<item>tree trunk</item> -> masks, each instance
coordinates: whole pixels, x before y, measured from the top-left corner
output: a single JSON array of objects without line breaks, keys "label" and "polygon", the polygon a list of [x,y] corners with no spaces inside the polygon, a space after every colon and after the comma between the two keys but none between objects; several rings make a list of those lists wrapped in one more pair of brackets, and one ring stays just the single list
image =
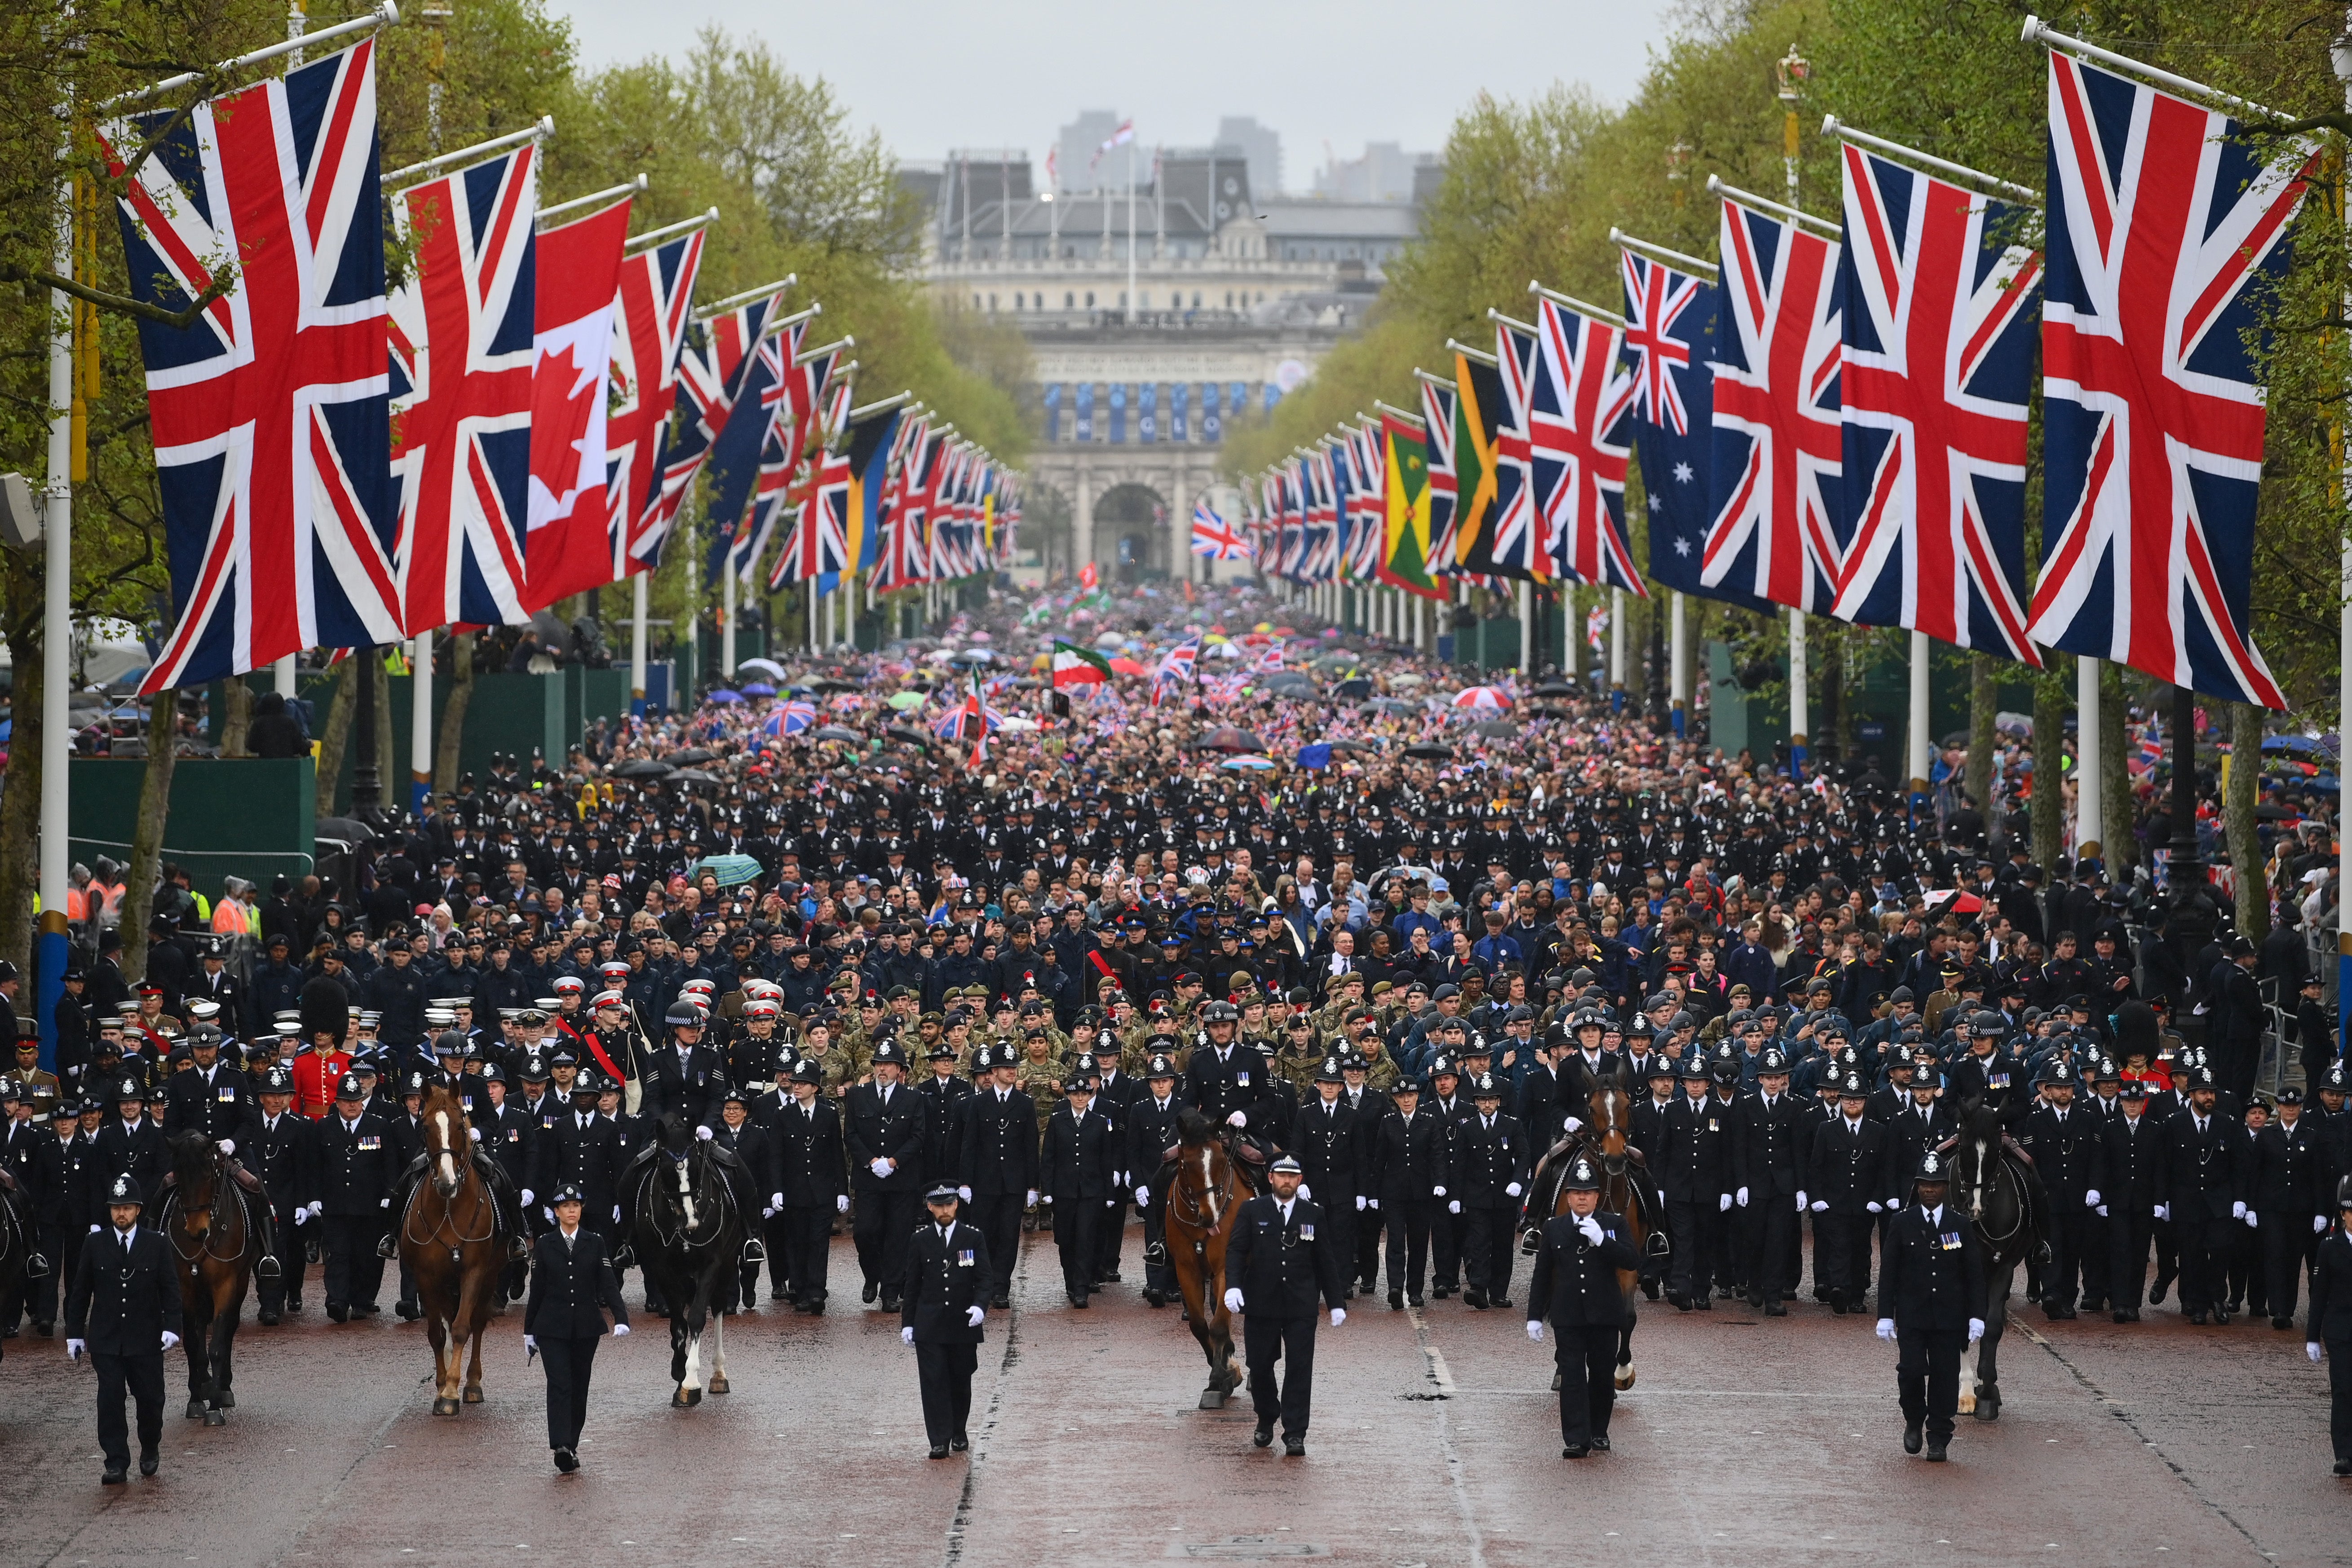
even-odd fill
[{"label": "tree trunk", "polygon": [[11,630],[8,638],[14,674],[13,730],[4,792],[0,792],[0,956],[29,973],[38,869],[38,829],[42,805],[41,762],[43,729],[44,643],[40,608],[41,582],[12,556],[5,572]]},{"label": "tree trunk", "polygon": [[334,816],[345,748],[352,725],[357,689],[356,679],[361,661],[355,658],[346,659],[341,668],[319,742],[316,784],[316,816]]},{"label": "tree trunk", "polygon": [[2100,752],[2103,816],[2101,840],[2109,878],[2119,886],[2126,885],[2129,869],[2139,864],[2140,847],[2135,830],[2137,813],[2127,760],[2127,701],[2122,665],[2102,661],[2100,689]]},{"label": "tree trunk", "polygon": [[242,757],[247,754],[247,733],[253,705],[252,689],[244,675],[232,675],[225,683],[225,713],[221,742],[221,755],[225,757]]},{"label": "tree trunk", "polygon": [[2270,932],[2269,889],[2263,873],[2265,859],[2256,832],[2256,809],[2260,800],[2261,747],[2265,723],[2265,711],[2257,705],[2229,703],[2232,748],[2229,780],[2223,801],[2224,833],[2228,857],[2233,869],[2237,931],[2258,944]]},{"label": "tree trunk", "polygon": [[1994,754],[1997,700],[1995,663],[1990,655],[1979,651],[1970,654],[1969,739],[1963,780],[1966,792],[1990,825],[1994,819],[1990,797]]},{"label": "tree trunk", "polygon": [[[2034,679],[2032,710],[2034,767],[2030,824],[2032,858],[2049,876],[2061,857],[2068,812],[2062,768],[2063,717],[2071,704],[2057,677],[2046,674]],[[2053,668],[2072,663],[2044,649],[2045,665]]]},{"label": "tree trunk", "polygon": [[434,787],[436,793],[448,794],[457,788],[465,720],[474,678],[473,660],[475,633],[457,634],[450,645],[450,682],[443,710],[434,767]]},{"label": "tree trunk", "polygon": [[389,664],[381,649],[371,655],[371,677],[374,684],[373,716],[374,742],[382,803],[387,810],[404,809],[408,797],[407,778],[396,767],[394,748],[394,726],[391,704]]},{"label": "tree trunk", "polygon": [[121,908],[122,955],[120,963],[126,979],[134,984],[144,978],[146,932],[153,907],[169,813],[171,785],[176,760],[175,728],[177,692],[170,689],[154,694],[146,731],[147,754]]}]

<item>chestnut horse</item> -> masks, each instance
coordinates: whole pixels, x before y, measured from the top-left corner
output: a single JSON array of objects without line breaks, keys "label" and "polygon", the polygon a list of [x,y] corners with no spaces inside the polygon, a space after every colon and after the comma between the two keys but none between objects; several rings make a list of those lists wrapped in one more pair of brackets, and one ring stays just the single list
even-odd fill
[{"label": "chestnut horse", "polygon": [[481,1362],[483,1336],[500,1298],[499,1282],[508,1260],[507,1238],[499,1233],[497,1200],[473,1163],[472,1131],[462,1102],[446,1083],[430,1087],[419,1111],[427,1177],[417,1183],[399,1223],[397,1247],[401,1261],[415,1279],[436,1366],[435,1415],[456,1415],[463,1404],[482,1403]]},{"label": "chestnut horse", "polygon": [[226,1426],[225,1411],[233,1407],[233,1342],[249,1283],[261,1254],[260,1227],[252,1218],[247,1198],[229,1174],[227,1157],[202,1132],[187,1131],[168,1140],[173,1170],[163,1203],[161,1228],[174,1252],[183,1317],[182,1346],[187,1357],[190,1397],[184,1415],[212,1426]]},{"label": "chestnut horse", "polygon": [[[1644,1258],[1653,1258],[1653,1219],[1635,1181],[1634,1166],[1639,1158],[1631,1142],[1632,1094],[1622,1072],[1596,1080],[1588,1099],[1588,1113],[1581,1129],[1561,1140],[1539,1160],[1532,1178],[1523,1250],[1533,1251],[1542,1225],[1549,1218],[1569,1213],[1562,1179],[1569,1158],[1580,1151],[1591,1156],[1601,1170],[1600,1208],[1622,1215],[1629,1241]],[[1620,1391],[1633,1387],[1636,1380],[1630,1339],[1634,1329],[1641,1270],[1616,1270],[1624,1305],[1613,1381]]]},{"label": "chestnut horse", "polygon": [[1201,1409],[1220,1409],[1242,1382],[1243,1372],[1234,1349],[1231,1315],[1223,1303],[1227,1247],[1241,1208],[1251,1194],[1217,1131],[1198,1111],[1188,1108],[1179,1115],[1179,1142],[1165,1200],[1164,1243],[1190,1325],[1209,1363],[1210,1380],[1198,1403]]}]

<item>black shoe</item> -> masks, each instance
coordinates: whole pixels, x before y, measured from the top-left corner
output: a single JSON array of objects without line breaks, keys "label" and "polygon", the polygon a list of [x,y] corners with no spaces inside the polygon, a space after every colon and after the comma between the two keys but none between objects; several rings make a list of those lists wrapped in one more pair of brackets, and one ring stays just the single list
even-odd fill
[{"label": "black shoe", "polygon": [[[109,1466],[103,1473],[100,1483],[105,1486],[120,1486],[127,1484],[127,1468]],[[2344,1473],[2343,1467],[2339,1465],[2337,1473]]]},{"label": "black shoe", "polygon": [[138,1462],[138,1468],[142,1478],[151,1478],[156,1474],[160,1467],[160,1456],[156,1451],[149,1450],[142,1453]]},{"label": "black shoe", "polygon": [[947,1458],[950,1453],[950,1447],[946,1444],[932,1444],[929,1451],[929,1458],[935,1460]]},{"label": "black shoe", "polygon": [[2189,1322],[2195,1326],[2206,1326],[2208,1320],[2208,1313],[2201,1311],[2192,1311],[2187,1314]]},{"label": "black shoe", "polygon": [[396,1300],[394,1310],[396,1315],[404,1321],[415,1321],[422,1316],[421,1302],[407,1299]]},{"label": "black shoe", "polygon": [[1590,1450],[1589,1445],[1569,1445],[1562,1447],[1562,1457],[1566,1458],[1579,1459],[1588,1457]]},{"label": "black shoe", "polygon": [[1265,1448],[1271,1446],[1274,1436],[1274,1423],[1271,1419],[1259,1421],[1255,1428],[1252,1439],[1253,1446],[1259,1448]]},{"label": "black shoe", "polygon": [[380,1259],[390,1260],[396,1258],[397,1253],[397,1242],[394,1233],[388,1232],[380,1237],[375,1247],[375,1253]]},{"label": "black shoe", "polygon": [[1401,1290],[1391,1290],[1387,1298],[1388,1305],[1391,1310],[1402,1310],[1405,1305],[1403,1294]]},{"label": "black shoe", "polygon": [[1491,1299],[1488,1305],[1496,1309],[1510,1309],[1514,1304],[1512,1300],[1507,1296],[1498,1296]]},{"label": "black shoe", "polygon": [[951,1436],[950,1447],[952,1452],[967,1452],[971,1445],[968,1436],[964,1432],[958,1432]]},{"label": "black shoe", "polygon": [[314,1240],[305,1243],[305,1260],[308,1265],[317,1265],[322,1261],[322,1248],[320,1243]]},{"label": "black shoe", "polygon": [[375,1315],[380,1310],[378,1304],[373,1301],[352,1303],[350,1310],[353,1315],[364,1317]]},{"label": "black shoe", "polygon": [[289,1296],[285,1302],[284,1310],[289,1315],[301,1313],[305,1309],[305,1304],[299,1300]]},{"label": "black shoe", "polygon": [[255,1270],[255,1278],[262,1279],[278,1279],[282,1278],[282,1268],[275,1255],[264,1254]]},{"label": "black shoe", "polygon": [[877,1281],[869,1279],[863,1284],[862,1300],[865,1303],[871,1304],[876,1301],[879,1293],[879,1285]]},{"label": "black shoe", "polygon": [[2111,1313],[2112,1321],[2117,1324],[2123,1324],[2137,1321],[2137,1313],[2128,1310],[2117,1309]]},{"label": "black shoe", "polygon": [[887,1313],[895,1313],[901,1310],[902,1302],[900,1297],[895,1292],[887,1292],[882,1295],[880,1305],[883,1311]]},{"label": "black shoe", "polygon": [[1925,1455],[1926,1461],[1941,1463],[1947,1460],[1947,1451],[1945,1444],[1937,1443],[1928,1447]]},{"label": "black shoe", "polygon": [[2107,1310],[2107,1302],[2105,1298],[2086,1298],[2080,1304],[2080,1309],[2083,1312],[2094,1314]]},{"label": "black shoe", "polygon": [[1767,1317],[1785,1317],[1787,1313],[1786,1304],[1777,1300],[1766,1302],[1762,1310]]},{"label": "black shoe", "polygon": [[2291,1318],[2274,1316],[2270,1319],[2271,1325],[2273,1330],[2285,1330],[2293,1327],[2293,1321]]},{"label": "black shoe", "polygon": [[1604,1434],[1594,1436],[1591,1446],[1594,1450],[1601,1452],[1607,1452],[1611,1450],[1612,1446],[1610,1437]]},{"label": "black shoe", "polygon": [[570,1447],[553,1449],[553,1462],[560,1472],[566,1474],[573,1473],[579,1469],[580,1462],[574,1450]]},{"label": "black shoe", "polygon": [[1687,1297],[1678,1292],[1669,1292],[1664,1299],[1680,1312],[1688,1312],[1691,1309],[1691,1302]]},{"label": "black shoe", "polygon": [[38,1336],[46,1339],[54,1336],[54,1323],[50,1321],[36,1321],[33,1325],[35,1331]]},{"label": "black shoe", "polygon": [[1483,1289],[1475,1287],[1469,1287],[1463,1291],[1463,1299],[1465,1304],[1475,1310],[1484,1310],[1487,1309],[1488,1304]]},{"label": "black shoe", "polygon": [[1069,1294],[1072,1308],[1079,1310],[1088,1309],[1089,1300],[1087,1293],[1084,1292],[1074,1292]]},{"label": "black shoe", "polygon": [[2213,1322],[2216,1327],[2229,1326],[2231,1321],[2231,1312],[2226,1310],[2217,1310],[2213,1313]]},{"label": "black shoe", "polygon": [[1700,1311],[1711,1311],[1713,1303],[1711,1299],[1702,1296],[1693,1302],[1694,1309]]},{"label": "black shoe", "polygon": [[1924,1442],[1923,1429],[1920,1423],[1906,1424],[1902,1440],[1904,1451],[1910,1456],[1921,1453]]},{"label": "black shoe", "polygon": [[1103,1276],[1102,1282],[1108,1284],[1118,1284],[1123,1282],[1122,1273],[1118,1269],[1114,1268]]},{"label": "black shoe", "polygon": [[1433,1288],[1432,1294],[1434,1299],[1441,1300],[1448,1299],[1454,1292],[1455,1287],[1441,1284]]},{"label": "black shoe", "polygon": [[257,1321],[261,1326],[276,1326],[280,1321],[280,1314],[277,1310],[264,1309],[258,1312]]},{"label": "black shoe", "polygon": [[1297,1458],[1305,1456],[1306,1446],[1303,1438],[1285,1436],[1284,1445],[1284,1454],[1286,1458]]},{"label": "black shoe", "polygon": [[1416,1294],[1408,1296],[1407,1300],[1409,1305],[1415,1310],[1423,1309],[1425,1304],[1423,1297]]},{"label": "black shoe", "polygon": [[2334,1464],[2332,1472],[2335,1476],[2341,1477],[2352,1476],[2352,1458],[2337,1459]]},{"label": "black shoe", "polygon": [[348,1321],[349,1310],[345,1305],[330,1302],[325,1309],[328,1317],[332,1322],[341,1323]]}]

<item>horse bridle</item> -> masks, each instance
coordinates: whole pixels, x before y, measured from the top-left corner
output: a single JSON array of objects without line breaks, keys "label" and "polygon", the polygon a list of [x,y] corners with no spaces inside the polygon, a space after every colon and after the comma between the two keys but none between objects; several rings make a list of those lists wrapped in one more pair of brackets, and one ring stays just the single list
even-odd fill
[{"label": "horse bridle", "polygon": [[[186,1201],[184,1191],[175,1183],[164,1200],[163,1231],[182,1263],[192,1265],[203,1260],[231,1264],[240,1261],[255,1235],[250,1211],[244,1195],[227,1173],[225,1162],[215,1158],[213,1167],[213,1199],[200,1205]],[[224,1254],[215,1250],[213,1238],[219,1233],[216,1226],[209,1224],[193,1250],[183,1247],[170,1219],[174,1213],[184,1215],[201,1214],[216,1220],[219,1212],[218,1198],[223,1184],[226,1183],[237,1206],[241,1232],[246,1238],[236,1252]]]},{"label": "horse bridle", "polygon": [[1987,1244],[1997,1248],[2019,1233],[2026,1222],[2025,1205],[2021,1197],[2016,1222],[2009,1228],[1996,1236],[1988,1229],[1984,1218],[1986,1198],[1998,1185],[2000,1164],[1997,1152],[1989,1155],[1987,1141],[1979,1136],[1963,1141],[1975,1153],[1973,1172],[1962,1185],[1969,1201],[1969,1217]]},{"label": "horse bridle", "polygon": [[[669,1161],[678,1182],[678,1194],[686,1203],[681,1214],[684,1223],[674,1231],[664,1227],[658,1211],[649,1207],[644,1212],[661,1247],[665,1250],[679,1246],[694,1247],[707,1245],[697,1237],[709,1227],[694,1210],[695,1183],[690,1172],[696,1152],[691,1147],[685,1152],[673,1154],[664,1148],[661,1154]],[[718,1170],[716,1162],[706,1157],[702,1167],[711,1177],[709,1184],[716,1190],[710,1211],[719,1218],[711,1224],[722,1224],[725,1212],[733,1206],[732,1186]],[[651,1186],[654,1172],[647,1173],[646,1184]]]},{"label": "horse bridle", "polygon": [[[1203,1229],[1213,1229],[1222,1220],[1223,1212],[1217,1200],[1221,1195],[1230,1198],[1238,1178],[1234,1160],[1228,1154],[1225,1179],[1221,1184],[1211,1180],[1208,1166],[1212,1145],[1205,1142],[1199,1146],[1203,1162],[1203,1183],[1197,1200],[1181,1179],[1171,1183],[1171,1203],[1172,1208],[1181,1200],[1181,1216],[1188,1225]],[[1180,1153],[1178,1163],[1181,1170],[1184,1157]],[[1202,1213],[1202,1204],[1208,1205],[1208,1212]]]}]

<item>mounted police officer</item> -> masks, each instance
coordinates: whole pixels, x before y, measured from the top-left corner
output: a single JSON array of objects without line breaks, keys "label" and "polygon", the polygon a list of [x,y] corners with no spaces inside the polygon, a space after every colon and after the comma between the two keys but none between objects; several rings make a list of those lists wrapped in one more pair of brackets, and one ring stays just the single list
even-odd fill
[{"label": "mounted police officer", "polygon": [[1921,1156],[1912,1184],[1912,1196],[1890,1226],[1882,1268],[1877,1336],[1898,1344],[1898,1396],[1905,1423],[1904,1451],[1918,1455],[1924,1442],[1928,1461],[1944,1462],[1958,1408],[1959,1361],[1967,1345],[1981,1338],[1986,1325],[1979,1316],[1986,1299],[1983,1257],[1968,1222],[1947,1205],[1950,1167],[1943,1155],[1932,1148]]},{"label": "mounted police officer", "polygon": [[1544,1223],[1529,1289],[1527,1325],[1529,1340],[1541,1343],[1548,1318],[1552,1327],[1560,1395],[1559,1415],[1563,1458],[1579,1458],[1611,1447],[1608,1429],[1615,1398],[1615,1365],[1627,1310],[1617,1271],[1639,1269],[1642,1258],[1627,1237],[1623,1215],[1599,1210],[1601,1175],[1591,1156],[1579,1152],[1563,1174],[1562,1188],[1569,1211]]}]

